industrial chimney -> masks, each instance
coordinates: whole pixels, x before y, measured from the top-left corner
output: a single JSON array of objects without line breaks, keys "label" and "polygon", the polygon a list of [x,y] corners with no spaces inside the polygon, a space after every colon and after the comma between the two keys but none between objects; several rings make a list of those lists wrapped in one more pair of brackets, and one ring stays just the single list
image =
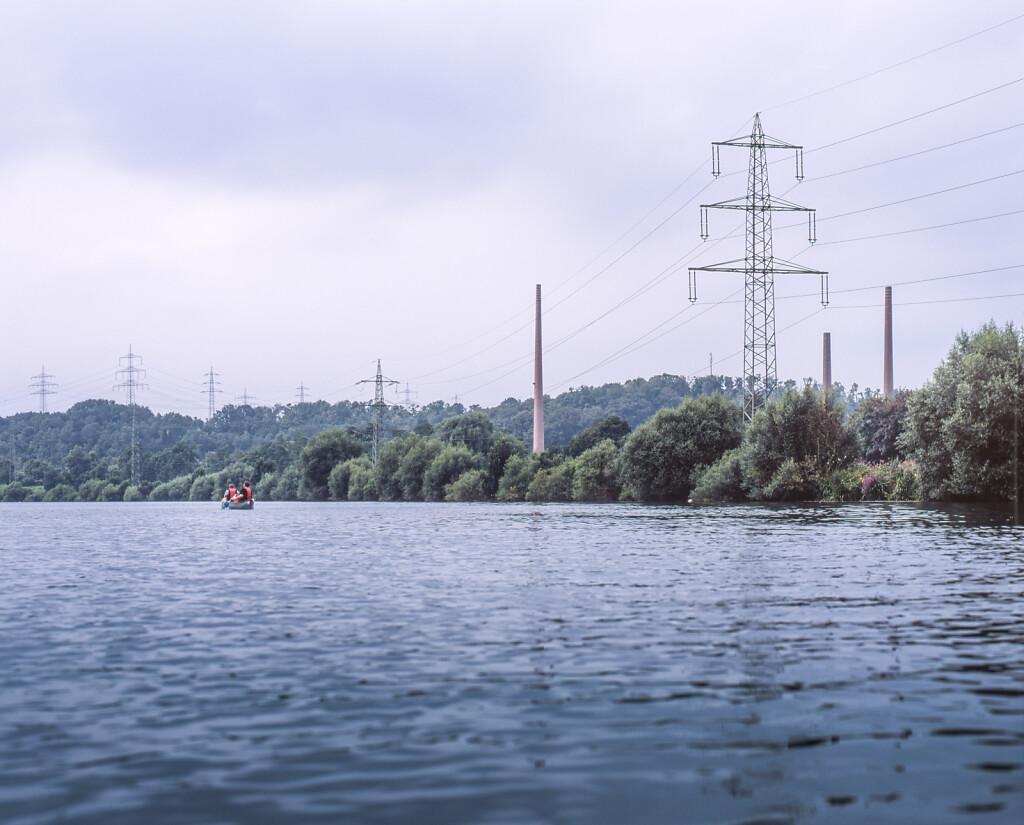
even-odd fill
[{"label": "industrial chimney", "polygon": [[541,286],[539,283],[536,287],[535,345],[534,411],[533,430],[533,452],[540,453],[545,451],[544,434],[544,411],[543,388],[542,353],[541,310]]},{"label": "industrial chimney", "polygon": [[827,392],[831,389],[832,382],[831,373],[831,344],[829,332],[823,332],[823,378],[822,382],[823,390]]},{"label": "industrial chimney", "polygon": [[884,289],[884,357],[883,386],[883,393],[885,398],[892,398],[894,394],[893,381],[893,353],[892,330],[892,287],[887,285]]}]

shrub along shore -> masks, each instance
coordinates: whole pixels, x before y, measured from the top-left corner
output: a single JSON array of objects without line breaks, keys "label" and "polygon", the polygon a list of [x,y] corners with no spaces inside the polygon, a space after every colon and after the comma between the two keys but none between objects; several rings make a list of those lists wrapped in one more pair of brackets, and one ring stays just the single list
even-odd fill
[{"label": "shrub along shore", "polygon": [[311,436],[293,435],[229,454],[220,449],[200,460],[185,439],[152,458],[178,474],[163,483],[128,484],[124,452],[115,459],[75,446],[58,467],[35,458],[19,469],[16,481],[0,486],[0,501],[218,500],[229,481],[251,480],[258,500],[317,500],[606,502],[952,500],[1004,501],[1013,499],[1019,480],[1013,469],[1024,425],[1016,419],[1021,403],[1021,331],[989,324],[972,334],[961,333],[929,383],[917,391],[899,390],[893,398],[864,397],[853,407],[846,393],[789,386],[745,425],[735,393],[690,396],[674,407],[660,410],[634,429],[616,413],[596,418],[564,447],[533,455],[521,437],[495,426],[494,417],[478,409],[394,433],[371,465],[365,428],[330,428]]}]

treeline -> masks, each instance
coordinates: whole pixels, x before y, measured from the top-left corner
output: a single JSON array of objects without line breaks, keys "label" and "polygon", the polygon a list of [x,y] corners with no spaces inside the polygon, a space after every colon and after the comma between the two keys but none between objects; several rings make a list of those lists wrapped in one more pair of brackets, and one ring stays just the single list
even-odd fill
[{"label": "treeline", "polygon": [[[0,486],[0,499],[7,501],[217,500],[229,481],[252,481],[258,500],[547,501],[892,500],[940,499],[1005,500],[1014,497],[1014,433],[1019,450],[1021,430],[1013,418],[1021,403],[1020,331],[990,324],[973,334],[962,333],[929,384],[916,392],[901,391],[889,399],[837,389],[824,393],[810,382],[798,389],[792,383],[746,425],[741,418],[739,381],[709,378],[705,384],[668,376],[598,388],[580,387],[551,400],[545,412],[564,422],[588,409],[601,410],[583,426],[560,425],[565,441],[540,454],[530,453],[523,418],[533,406],[510,399],[492,410],[467,410],[440,403],[394,413],[409,429],[394,427],[375,464],[371,462],[370,430],[366,416],[348,425],[316,429],[337,405],[301,405],[283,408],[228,408],[209,423],[174,415],[147,417],[150,450],[141,455],[142,483],[130,487],[130,450],[104,429],[104,417],[124,425],[127,408],[107,402],[87,402],[67,412],[63,426],[96,444],[108,438],[110,453],[75,444],[58,463],[35,457],[21,464],[13,483]],[[275,436],[253,447],[245,441],[261,431]],[[673,401],[644,418],[648,407],[660,398]],[[618,413],[607,413],[608,406],[629,412],[639,424]],[[233,442],[229,433],[237,428],[244,435]],[[0,463],[0,480],[12,469]]]}]

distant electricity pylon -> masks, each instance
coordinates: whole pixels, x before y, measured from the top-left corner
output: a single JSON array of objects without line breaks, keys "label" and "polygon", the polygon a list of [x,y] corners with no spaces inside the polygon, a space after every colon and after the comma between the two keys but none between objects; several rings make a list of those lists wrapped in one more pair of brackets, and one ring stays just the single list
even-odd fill
[{"label": "distant electricity pylon", "polygon": [[137,487],[139,482],[138,466],[139,462],[139,451],[137,427],[137,416],[136,391],[149,388],[140,381],[145,378],[145,371],[135,366],[135,360],[141,361],[141,357],[133,354],[130,345],[128,354],[120,358],[121,365],[127,362],[127,367],[123,367],[117,371],[116,376],[121,381],[114,386],[114,390],[124,390],[126,394],[126,404],[131,407],[131,439],[130,462],[130,485]]},{"label": "distant electricity pylon", "polygon": [[744,389],[744,418],[749,421],[758,409],[764,407],[777,385],[774,294],[774,276],[778,274],[818,274],[821,279],[821,304],[828,306],[828,274],[773,257],[771,215],[773,211],[808,213],[808,241],[813,244],[816,240],[815,211],[770,195],[765,149],[795,149],[797,180],[803,180],[803,148],[765,136],[757,113],[750,137],[712,143],[712,173],[716,178],[720,173],[720,146],[750,147],[747,196],[700,206],[701,237],[706,240],[709,234],[707,210],[711,208],[741,210],[746,212],[746,258],[707,266],[689,268],[689,300],[697,301],[696,272],[739,272],[745,274]]},{"label": "distant electricity pylon", "polygon": [[208,395],[208,419],[212,419],[216,412],[216,402],[215,398],[217,393],[222,392],[219,388],[221,382],[214,380],[220,375],[215,373],[212,364],[209,371],[206,375],[206,380],[203,385],[204,389],[199,392]]},{"label": "distant electricity pylon", "polygon": [[373,383],[375,387],[374,401],[366,406],[373,410],[373,427],[372,464],[376,465],[379,453],[380,436],[383,422],[383,415],[389,406],[384,399],[384,384],[396,385],[400,382],[382,377],[380,358],[378,359],[376,377],[372,379],[367,379],[355,382],[359,384],[366,383]]},{"label": "distant electricity pylon", "polygon": [[243,388],[243,394],[240,396],[235,398],[235,402],[239,402],[240,406],[253,406],[255,401],[257,400],[256,398],[248,395],[246,388]]},{"label": "distant electricity pylon", "polygon": [[408,381],[404,390],[399,390],[397,393],[398,396],[402,397],[403,403],[406,407],[413,407],[412,396],[418,396],[418,393],[410,390]]},{"label": "distant electricity pylon", "polygon": [[58,386],[48,380],[56,377],[45,372],[45,367],[42,367],[41,373],[32,377],[34,383],[30,384],[31,394],[39,395],[39,413],[47,413],[47,404],[46,399],[47,395],[54,394]]},{"label": "distant electricity pylon", "polygon": [[300,382],[300,386],[297,388],[296,393],[300,404],[306,403],[306,392],[311,389]]}]

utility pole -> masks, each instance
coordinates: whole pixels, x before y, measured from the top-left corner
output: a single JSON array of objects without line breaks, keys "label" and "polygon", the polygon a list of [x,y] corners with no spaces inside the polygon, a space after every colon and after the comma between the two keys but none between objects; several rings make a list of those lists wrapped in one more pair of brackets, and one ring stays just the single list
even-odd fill
[{"label": "utility pole", "polygon": [[141,383],[141,379],[145,379],[145,371],[135,366],[135,360],[141,361],[141,357],[133,354],[130,345],[128,354],[120,358],[121,365],[127,362],[127,366],[117,371],[115,377],[120,379],[120,383],[114,386],[114,390],[124,390],[126,394],[126,404],[131,407],[131,439],[130,462],[130,485],[137,487],[139,482],[138,464],[139,460],[139,451],[137,425],[137,415],[136,392],[141,389],[148,389],[148,385]]},{"label": "utility pole", "polygon": [[884,330],[883,353],[883,394],[885,398],[892,398],[894,394],[893,367],[893,342],[892,329],[893,325],[892,310],[892,287],[887,285],[884,289]]},{"label": "utility pole", "polygon": [[32,377],[34,383],[30,384],[31,394],[39,395],[39,413],[47,413],[46,395],[54,394],[58,385],[48,381],[56,376],[45,373],[45,367],[42,367],[41,373]]},{"label": "utility pole", "polygon": [[372,379],[367,379],[356,382],[358,384],[373,383],[375,387],[374,401],[366,406],[373,410],[373,427],[372,464],[376,465],[378,458],[383,416],[389,405],[384,401],[384,384],[397,385],[398,381],[382,377],[380,358],[378,359],[376,377]]},{"label": "utility pole", "polygon": [[700,205],[701,238],[708,239],[708,208],[740,210],[746,212],[746,258],[706,266],[689,268],[689,300],[697,301],[696,272],[732,272],[745,274],[744,379],[744,418],[749,422],[757,410],[764,407],[777,385],[774,290],[774,276],[780,274],[818,274],[821,279],[821,304],[828,305],[827,272],[811,269],[773,257],[771,215],[773,211],[808,213],[808,241],[813,244],[816,240],[815,210],[770,196],[766,156],[766,149],[795,149],[797,180],[803,180],[803,148],[765,136],[757,113],[750,136],[712,144],[712,173],[716,178],[720,173],[720,146],[746,147],[750,149],[747,196],[717,203]]},{"label": "utility pole", "polygon": [[307,390],[311,389],[304,386],[304,384],[300,382],[300,387],[296,390],[300,405],[306,403],[306,399],[305,394]]},{"label": "utility pole", "polygon": [[544,412],[543,378],[542,333],[541,284],[536,284],[535,313],[535,365],[534,388],[533,425],[533,453],[543,453],[545,449]]},{"label": "utility pole", "polygon": [[219,388],[221,382],[214,380],[220,375],[215,373],[212,364],[209,371],[206,375],[207,380],[203,383],[204,389],[200,392],[209,396],[208,420],[213,418],[216,412],[216,404],[215,397],[217,393],[222,392]]}]

